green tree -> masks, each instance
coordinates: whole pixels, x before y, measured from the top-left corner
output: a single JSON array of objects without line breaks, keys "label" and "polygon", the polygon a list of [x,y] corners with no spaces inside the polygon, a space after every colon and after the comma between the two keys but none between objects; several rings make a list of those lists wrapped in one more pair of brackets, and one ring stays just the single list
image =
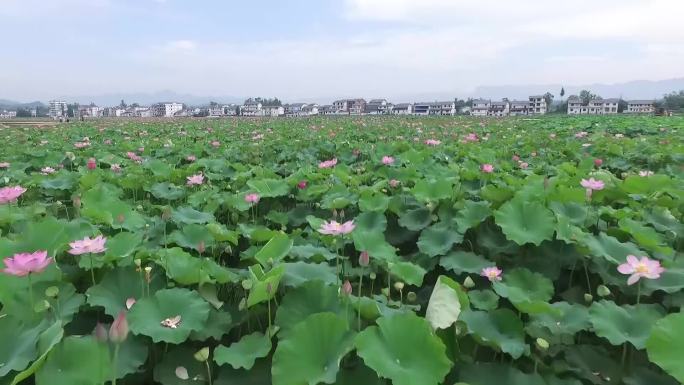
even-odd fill
[{"label": "green tree", "polygon": [[548,92],[544,94],[543,97],[546,103],[547,107],[547,111],[549,111],[549,113],[552,109],[552,102],[553,104],[554,95],[553,95]]},{"label": "green tree", "polygon": [[662,103],[663,107],[669,110],[679,111],[684,109],[684,90],[678,92],[673,92],[664,96]]},{"label": "green tree", "polygon": [[593,100],[594,99],[602,99],[601,97],[595,94],[588,90],[582,90],[579,95],[579,99],[581,100],[583,105],[588,105],[589,101]]}]

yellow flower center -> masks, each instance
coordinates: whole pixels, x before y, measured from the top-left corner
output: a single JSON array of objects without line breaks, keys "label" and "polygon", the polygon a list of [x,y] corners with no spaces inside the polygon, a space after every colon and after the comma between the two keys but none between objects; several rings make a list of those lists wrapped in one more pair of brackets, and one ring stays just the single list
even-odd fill
[{"label": "yellow flower center", "polygon": [[637,273],[641,273],[643,274],[648,273],[649,270],[647,265],[643,264],[644,263],[639,263],[635,269]]}]

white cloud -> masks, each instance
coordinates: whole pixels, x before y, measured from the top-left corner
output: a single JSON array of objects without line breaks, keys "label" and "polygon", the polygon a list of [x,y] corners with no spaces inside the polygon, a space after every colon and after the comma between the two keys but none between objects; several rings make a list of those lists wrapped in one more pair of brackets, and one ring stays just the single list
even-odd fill
[{"label": "white cloud", "polygon": [[175,41],[170,41],[161,47],[161,50],[168,53],[178,53],[187,54],[195,51],[197,47],[197,43],[191,40],[173,40]]}]

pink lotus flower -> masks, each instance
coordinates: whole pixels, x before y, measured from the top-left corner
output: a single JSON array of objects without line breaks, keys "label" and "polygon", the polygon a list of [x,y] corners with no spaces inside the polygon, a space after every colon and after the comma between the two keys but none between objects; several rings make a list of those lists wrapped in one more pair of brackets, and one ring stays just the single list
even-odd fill
[{"label": "pink lotus flower", "polygon": [[478,136],[474,133],[470,133],[465,137],[466,141],[470,141],[475,142],[479,140]]},{"label": "pink lotus flower", "polygon": [[297,187],[300,189],[306,189],[308,184],[309,183],[305,180],[301,180],[303,181],[298,182]]},{"label": "pink lotus flower", "polygon": [[139,156],[133,152],[127,152],[126,154],[128,158],[138,163],[142,163],[143,158]]},{"label": "pink lotus flower", "polygon": [[487,278],[492,282],[497,281],[501,281],[502,270],[495,266],[493,267],[489,267],[483,268],[480,275]]},{"label": "pink lotus flower", "polygon": [[382,161],[383,164],[385,165],[389,165],[393,164],[395,160],[393,157],[389,156],[383,156]]},{"label": "pink lotus flower", "polygon": [[331,168],[337,165],[337,158],[332,158],[334,159],[324,161],[320,163],[318,167],[321,169]]},{"label": "pink lotus flower", "polygon": [[588,190],[596,190],[596,191],[604,189],[605,185],[603,181],[594,179],[595,178],[592,178],[588,179],[582,179],[581,182],[581,186]]},{"label": "pink lotus flower", "polygon": [[15,202],[21,195],[27,191],[26,189],[20,186],[15,186],[9,187],[0,188],[0,204],[3,204]]},{"label": "pink lotus flower", "polygon": [[364,267],[369,265],[370,261],[370,257],[367,251],[362,251],[359,257],[359,265]]},{"label": "pink lotus flower", "polygon": [[87,162],[87,167],[89,170],[93,170],[97,168],[96,158],[89,158]]},{"label": "pink lotus flower", "polygon": [[186,157],[186,160],[190,162],[194,162],[196,161],[196,157],[194,155],[190,155]]},{"label": "pink lotus flower", "polygon": [[110,167],[111,171],[115,173],[120,173],[121,171],[121,166],[118,164],[112,164]]},{"label": "pink lotus flower", "polygon": [[88,142],[78,142],[74,143],[74,145],[75,147],[80,149],[81,148],[89,147],[90,145],[90,143]]},{"label": "pink lotus flower", "polygon": [[53,168],[48,166],[41,168],[41,174],[45,175],[49,175],[54,173],[56,170]]},{"label": "pink lotus flower", "polygon": [[220,146],[220,142],[218,141],[213,141],[212,140],[211,145],[216,148]]},{"label": "pink lotus flower", "polygon": [[640,260],[635,255],[628,255],[625,263],[618,266],[618,271],[623,274],[630,275],[627,282],[628,285],[632,285],[639,281],[642,278],[655,279],[659,278],[661,273],[662,273],[666,270],[661,266],[659,261],[650,259],[644,255]]},{"label": "pink lotus flower", "polygon": [[399,186],[400,182],[400,181],[395,179],[391,179],[389,182],[390,187],[395,188]]},{"label": "pink lotus flower", "polygon": [[345,281],[342,286],[342,291],[346,296],[351,295],[352,291],[352,286],[349,280],[345,280]]},{"label": "pink lotus flower", "polygon": [[125,305],[128,310],[130,310],[132,306],[136,303],[136,299],[131,297],[126,300]]},{"label": "pink lotus flower", "polygon": [[138,152],[142,153],[142,151],[143,153],[145,148],[144,147],[139,147],[138,150]]},{"label": "pink lotus flower", "polygon": [[583,138],[587,136],[588,134],[588,132],[584,131],[583,131],[576,133],[574,136],[577,138]]},{"label": "pink lotus flower", "polygon": [[116,318],[112,324],[109,331],[109,337],[111,341],[117,344],[123,343],[127,338],[129,331],[129,329],[126,317],[126,311],[121,311]]},{"label": "pink lotus flower", "polygon": [[318,232],[322,234],[333,235],[345,235],[350,233],[354,230],[355,226],[354,221],[352,220],[346,222],[341,224],[336,221],[332,220],[327,222],[324,222],[318,230]]},{"label": "pink lotus flower", "polygon": [[250,193],[252,194],[247,194],[244,199],[246,203],[254,204],[258,203],[260,199],[260,197],[259,195],[255,193]]},{"label": "pink lotus flower", "polygon": [[112,140],[110,139],[106,139],[104,142],[105,145],[110,145],[112,144]]},{"label": "pink lotus flower", "polygon": [[594,161],[594,165],[597,167],[599,167],[603,164],[603,160],[599,158],[596,158]]},{"label": "pink lotus flower", "polygon": [[107,250],[105,247],[105,245],[107,238],[100,235],[92,239],[89,238],[89,237],[69,243],[71,248],[67,253],[74,255],[78,255],[90,253],[101,253]]},{"label": "pink lotus flower", "polygon": [[520,168],[523,169],[527,169],[529,165],[527,162],[520,162],[519,165]]},{"label": "pink lotus flower", "polygon": [[494,166],[490,164],[483,164],[481,167],[481,171],[485,173],[492,173],[494,170]]},{"label": "pink lotus flower", "polygon": [[654,175],[654,172],[649,170],[641,170],[643,171],[639,171],[639,176],[644,177],[646,177]]},{"label": "pink lotus flower", "polygon": [[22,253],[14,254],[13,257],[3,259],[5,267],[2,271],[3,273],[20,277],[25,276],[31,273],[40,273],[46,269],[48,265],[52,262],[52,258],[47,258],[47,251],[43,250],[44,251],[37,251],[33,253]]},{"label": "pink lotus flower", "polygon": [[517,162],[520,161],[520,157],[517,155],[513,155],[512,160]]},{"label": "pink lotus flower", "polygon": [[201,173],[196,175],[186,177],[188,186],[198,185],[202,185],[204,181],[204,177]]},{"label": "pink lotus flower", "polygon": [[441,144],[441,141],[433,139],[426,139],[424,143],[429,146],[436,146]]},{"label": "pink lotus flower", "polygon": [[1,164],[0,162],[0,167],[1,169],[5,169],[10,167],[10,163],[6,162],[2,162]]}]

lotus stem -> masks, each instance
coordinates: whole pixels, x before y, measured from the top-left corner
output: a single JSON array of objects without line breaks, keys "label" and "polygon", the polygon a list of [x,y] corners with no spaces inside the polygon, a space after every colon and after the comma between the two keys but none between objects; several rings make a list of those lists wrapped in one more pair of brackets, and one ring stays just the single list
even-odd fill
[{"label": "lotus stem", "polygon": [[114,349],[112,365],[112,385],[116,385],[117,376],[116,375],[116,370],[120,345],[119,343],[116,343]]},{"label": "lotus stem", "polygon": [[31,273],[28,273],[27,278],[28,276],[28,285],[30,301],[31,309],[32,315],[35,310],[33,290],[32,286]]},{"label": "lotus stem", "polygon": [[[212,376],[210,367],[209,360],[205,360],[205,364],[207,372],[208,380],[209,385],[212,385]],[[270,336],[270,331],[269,334]]]},{"label": "lotus stem", "polygon": [[358,296],[357,301],[357,320],[358,330],[361,331],[361,304],[362,286],[363,280],[364,270],[362,267],[362,271],[359,280]]},{"label": "lotus stem", "polygon": [[268,312],[268,337],[271,338],[271,311],[270,298],[267,302]]},{"label": "lotus stem", "polygon": [[90,255],[90,269],[92,285],[94,286],[96,285],[95,280],[94,271],[93,256],[91,252]]},{"label": "lotus stem", "polygon": [[641,281],[638,282],[637,291],[637,305],[641,304],[640,303],[641,287]]}]

